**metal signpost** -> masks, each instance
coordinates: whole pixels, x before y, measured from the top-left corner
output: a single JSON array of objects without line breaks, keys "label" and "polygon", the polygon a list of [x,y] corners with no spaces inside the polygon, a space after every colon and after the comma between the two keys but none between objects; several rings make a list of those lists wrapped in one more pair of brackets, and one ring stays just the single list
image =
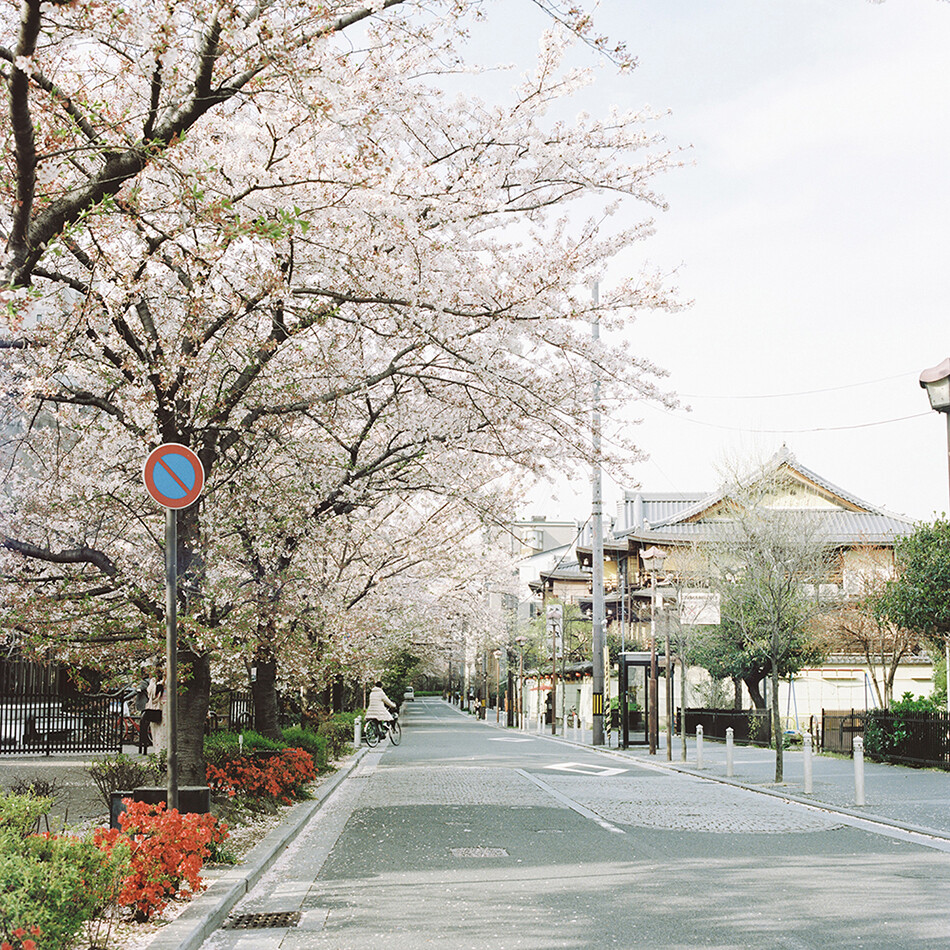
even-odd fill
[{"label": "metal signpost", "polygon": [[168,737],[167,792],[167,809],[178,808],[179,800],[178,790],[177,663],[177,510],[188,507],[198,499],[204,483],[204,469],[196,454],[186,446],[175,443],[165,443],[151,452],[144,463],[143,476],[146,489],[153,500],[166,509],[165,552],[166,582],[166,667],[165,688]]},{"label": "metal signpost", "polygon": [[548,631],[552,638],[552,669],[551,694],[552,735],[557,735],[557,702],[556,698],[557,682],[557,659],[563,649],[563,607],[560,603],[547,606],[546,620]]}]

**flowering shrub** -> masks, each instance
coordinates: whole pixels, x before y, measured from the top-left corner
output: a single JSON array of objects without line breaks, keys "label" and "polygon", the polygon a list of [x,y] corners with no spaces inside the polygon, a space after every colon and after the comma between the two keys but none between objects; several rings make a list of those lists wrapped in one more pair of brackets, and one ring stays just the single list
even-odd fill
[{"label": "flowering shrub", "polygon": [[42,930],[38,925],[34,925],[28,930],[22,927],[15,928],[0,944],[0,950],[37,950],[37,946],[36,941],[32,938],[42,936]]},{"label": "flowering shrub", "polygon": [[312,756],[302,749],[286,749],[278,754],[264,758],[253,756],[244,756],[226,759],[217,765],[207,764],[207,782],[212,789],[225,792],[230,796],[241,794],[254,798],[286,803],[303,796],[305,784],[313,779],[316,773]]},{"label": "flowering shrub", "polygon": [[212,848],[227,837],[227,827],[210,814],[180,814],[177,809],[166,810],[164,802],[156,805],[125,799],[126,811],[119,819],[123,829],[97,829],[95,843],[108,853],[121,844],[129,847],[131,871],[123,878],[117,899],[118,903],[133,907],[139,920],[147,920],[163,909],[185,883],[193,894],[202,888],[200,871],[205,859],[210,856]]}]

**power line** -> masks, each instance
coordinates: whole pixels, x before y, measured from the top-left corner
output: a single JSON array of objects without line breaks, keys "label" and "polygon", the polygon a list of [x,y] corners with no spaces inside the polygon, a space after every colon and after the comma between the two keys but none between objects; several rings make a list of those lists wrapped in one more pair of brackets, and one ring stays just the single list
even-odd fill
[{"label": "power line", "polygon": [[930,410],[906,416],[871,422],[837,426],[823,426],[792,429],[788,428],[759,428],[743,426],[732,426],[695,419],[685,415],[654,407],[664,414],[695,425],[729,431],[759,434],[800,434],[854,430],[874,427],[906,421],[931,415]]},{"label": "power line", "polygon": [[702,394],[684,393],[680,394],[683,398],[698,399],[745,400],[790,398],[842,391],[900,379],[905,379],[915,374],[907,373],[899,374],[845,385],[793,392],[762,394]]}]

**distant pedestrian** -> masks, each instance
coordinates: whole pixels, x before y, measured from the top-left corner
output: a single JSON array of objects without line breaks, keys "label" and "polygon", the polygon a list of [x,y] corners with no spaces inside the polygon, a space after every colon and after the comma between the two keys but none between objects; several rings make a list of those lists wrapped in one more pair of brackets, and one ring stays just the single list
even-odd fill
[{"label": "distant pedestrian", "polygon": [[164,721],[165,693],[165,684],[163,680],[159,680],[156,675],[149,679],[148,692],[148,700],[145,713],[148,719],[148,729],[153,751],[160,752],[166,748],[166,725]]},{"label": "distant pedestrian", "polygon": [[149,678],[143,669],[142,677],[136,686],[136,690],[133,700],[135,713],[139,716],[138,745],[138,754],[146,754],[149,743],[149,722],[147,717]]}]

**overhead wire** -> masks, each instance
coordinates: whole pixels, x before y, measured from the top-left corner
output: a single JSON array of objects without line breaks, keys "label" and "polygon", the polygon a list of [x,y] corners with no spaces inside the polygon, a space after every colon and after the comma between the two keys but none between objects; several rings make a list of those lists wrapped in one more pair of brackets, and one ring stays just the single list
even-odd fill
[{"label": "overhead wire", "polygon": [[802,434],[854,430],[874,427],[906,421],[931,415],[930,411],[925,411],[905,416],[870,422],[835,426],[816,426],[801,428],[763,428],[748,426],[733,426],[716,423],[693,418],[686,414],[665,409],[649,403],[640,403],[650,406],[663,414],[691,424],[720,430],[756,434]]},{"label": "overhead wire", "polygon": [[837,386],[783,393],[747,394],[710,394],[680,393],[681,398],[698,399],[747,400],[789,398],[835,392],[907,378],[916,375],[915,373],[901,373],[895,375]]}]

